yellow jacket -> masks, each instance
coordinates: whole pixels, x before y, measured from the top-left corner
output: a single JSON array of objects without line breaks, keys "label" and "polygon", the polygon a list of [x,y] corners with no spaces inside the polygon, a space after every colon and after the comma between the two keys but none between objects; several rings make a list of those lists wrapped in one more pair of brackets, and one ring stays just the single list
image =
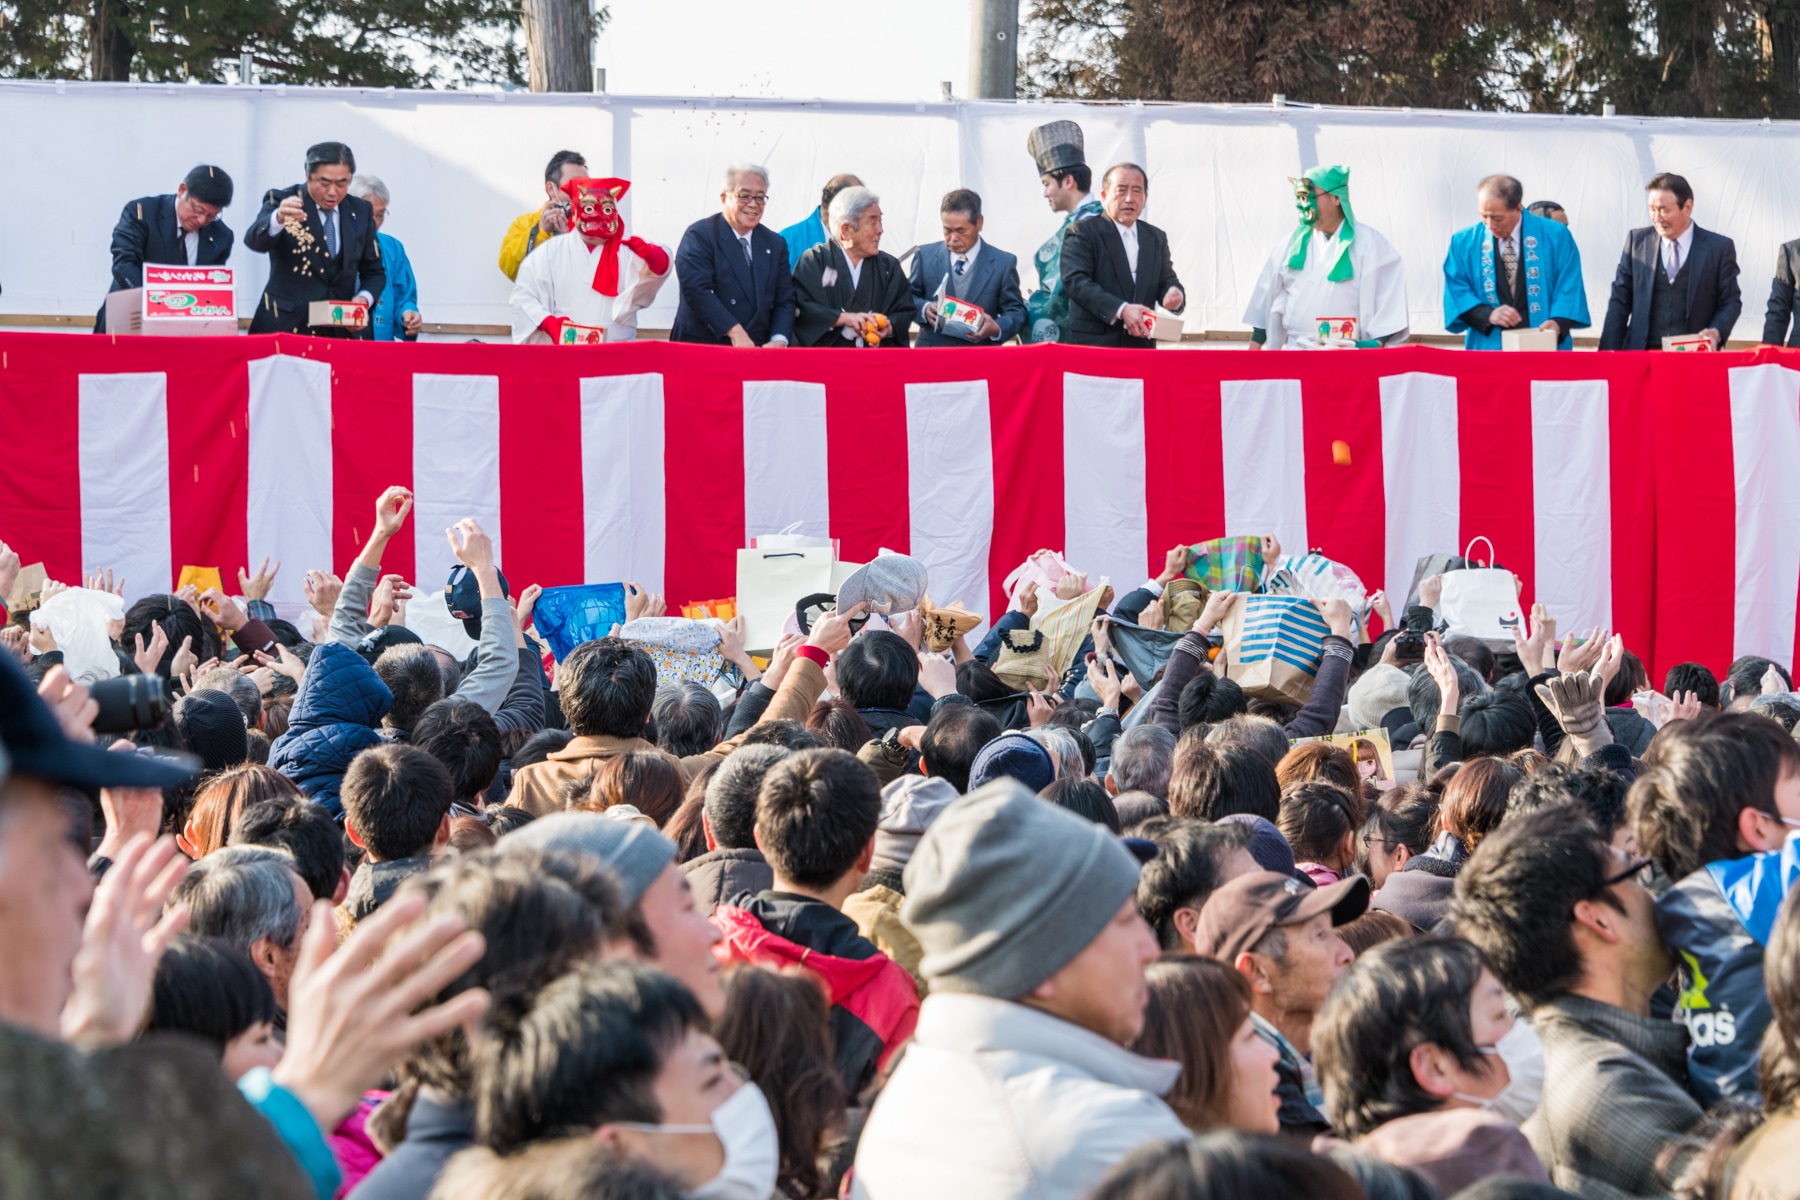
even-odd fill
[{"label": "yellow jacket", "polygon": [[534,210],[518,217],[512,222],[504,236],[498,259],[499,267],[508,278],[515,281],[520,265],[535,245],[546,237],[539,225],[540,210]]}]

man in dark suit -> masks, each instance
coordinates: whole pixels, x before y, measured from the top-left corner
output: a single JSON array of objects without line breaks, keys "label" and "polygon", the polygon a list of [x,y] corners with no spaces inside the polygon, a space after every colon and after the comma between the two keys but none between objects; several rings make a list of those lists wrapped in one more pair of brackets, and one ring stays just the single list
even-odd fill
[{"label": "man in dark suit", "polygon": [[1112,167],[1104,175],[1101,196],[1104,215],[1082,219],[1070,228],[1063,243],[1062,282],[1071,300],[1069,344],[1150,349],[1155,347],[1147,324],[1157,302],[1177,315],[1185,308],[1185,295],[1172,266],[1167,237],[1162,230],[1138,219],[1147,204],[1147,174],[1139,165],[1126,163]]},{"label": "man in dark suit", "polygon": [[[226,263],[234,242],[233,231],[218,218],[233,198],[233,182],[221,168],[203,165],[190,171],[175,193],[145,197],[126,203],[112,234],[111,250],[113,266],[109,293],[143,287],[143,265],[214,266]],[[106,333],[105,308],[103,304],[96,318],[95,333]]]},{"label": "man in dark suit", "polygon": [[1782,244],[1779,248],[1776,268],[1767,307],[1761,340],[1765,344],[1779,346],[1785,344],[1791,347],[1800,347],[1800,322],[1794,322],[1797,288],[1800,284],[1800,239]]},{"label": "man in dark suit", "polygon": [[[259,215],[243,237],[247,248],[270,255],[270,276],[251,323],[250,333],[306,332],[310,302],[328,300],[359,300],[372,306],[385,287],[386,275],[379,253],[372,207],[368,201],[348,194],[355,167],[353,152],[343,143],[329,142],[310,146],[305,158],[306,183],[267,192]],[[348,337],[372,337],[372,327],[361,331],[317,331]]]},{"label": "man in dark suit", "polygon": [[1735,247],[1730,238],[1701,229],[1692,220],[1693,194],[1688,182],[1679,175],[1660,173],[1646,185],[1652,225],[1629,232],[1613,285],[1599,349],[1661,349],[1664,337],[1706,334],[1718,349],[1731,332],[1742,310]]},{"label": "man in dark suit", "polygon": [[[1016,256],[985,243],[980,234],[984,224],[979,195],[967,188],[948,192],[939,206],[945,241],[920,247],[913,261],[909,279],[919,331],[915,345],[922,347],[945,346],[998,345],[1016,338],[1026,324],[1027,312],[1020,286]],[[984,311],[981,326],[972,336],[937,331],[939,295],[965,300]]]},{"label": "man in dark suit", "polygon": [[675,259],[680,295],[670,341],[748,347],[785,347],[792,341],[795,310],[792,275],[786,240],[762,224],[770,187],[765,167],[738,164],[727,169],[721,198],[722,212],[697,221],[684,232]]}]

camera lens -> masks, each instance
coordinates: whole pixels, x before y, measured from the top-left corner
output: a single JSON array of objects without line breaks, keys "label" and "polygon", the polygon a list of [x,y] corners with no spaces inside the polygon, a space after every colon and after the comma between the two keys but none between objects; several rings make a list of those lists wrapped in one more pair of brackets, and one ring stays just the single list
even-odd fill
[{"label": "camera lens", "polygon": [[90,693],[100,706],[92,727],[96,733],[124,733],[160,726],[165,718],[167,707],[162,677],[154,674],[146,675],[141,674],[123,676],[90,685]]}]

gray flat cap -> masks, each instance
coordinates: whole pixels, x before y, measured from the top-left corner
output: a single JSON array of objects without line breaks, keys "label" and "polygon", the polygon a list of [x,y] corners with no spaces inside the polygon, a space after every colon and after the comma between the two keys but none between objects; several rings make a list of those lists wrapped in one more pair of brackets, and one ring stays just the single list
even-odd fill
[{"label": "gray flat cap", "polygon": [[925,596],[929,582],[928,568],[919,560],[907,555],[881,554],[846,578],[839,588],[836,601],[839,611],[847,611],[859,603],[867,602],[871,613],[886,615],[916,610]]}]

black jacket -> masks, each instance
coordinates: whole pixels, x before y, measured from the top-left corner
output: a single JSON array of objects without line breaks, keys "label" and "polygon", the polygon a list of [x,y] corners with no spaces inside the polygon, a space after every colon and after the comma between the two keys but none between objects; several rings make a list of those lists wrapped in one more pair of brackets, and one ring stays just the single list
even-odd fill
[{"label": "black jacket", "polygon": [[760,224],[750,234],[754,269],[745,258],[740,242],[723,215],[715,214],[695,222],[685,231],[674,257],[680,297],[669,341],[729,345],[729,330],[738,324],[759,347],[778,335],[792,342],[795,304],[792,272],[786,242],[775,232]]},{"label": "black jacket", "polygon": [[[894,332],[878,348],[908,348],[914,312],[909,281],[897,258],[883,251],[861,263],[858,277],[853,283],[848,261],[841,247],[833,241],[808,249],[794,269],[793,285],[797,312],[795,324],[796,345],[826,348],[855,348],[856,344],[843,336],[834,323],[844,312],[879,312],[887,315]],[[835,273],[830,283],[826,283],[827,272]]]},{"label": "black jacket", "polygon": [[1766,344],[1777,345],[1800,346],[1800,324],[1793,321],[1797,283],[1800,283],[1800,238],[1781,245],[1778,251],[1775,273],[1767,306],[1761,341]]},{"label": "black jacket", "polygon": [[[1661,239],[1652,226],[1629,231],[1617,270],[1602,331],[1599,349],[1661,349],[1648,345],[1654,275],[1661,267]],[[1708,328],[1717,330],[1722,340],[1728,338],[1743,309],[1733,240],[1694,225],[1687,263],[1688,293],[1686,333],[1698,333]]]},{"label": "black jacket", "polygon": [[[178,225],[175,194],[144,197],[127,203],[113,231],[111,243],[112,275],[108,293],[142,287],[142,270],[144,263],[187,266],[183,232]],[[234,241],[233,231],[221,220],[214,220],[199,230],[196,266],[212,266],[227,263]],[[95,333],[106,333],[104,304],[97,314]]]},{"label": "black jacket", "polygon": [[390,899],[399,886],[409,878],[430,869],[435,861],[430,854],[415,857],[377,862],[364,861],[353,874],[343,905],[348,915],[356,921],[364,920]]},{"label": "black jacket", "polygon": [[709,914],[722,903],[746,892],[762,892],[773,887],[773,873],[763,854],[755,848],[738,849],[721,847],[680,865],[687,875],[697,910]]},{"label": "black jacket", "polygon": [[1170,288],[1182,287],[1172,266],[1167,237],[1160,229],[1141,220],[1135,224],[1139,243],[1138,268],[1134,279],[1119,231],[1111,219],[1103,215],[1078,220],[1065,234],[1062,255],[1062,283],[1070,299],[1070,344],[1119,347],[1154,348],[1154,339],[1130,337],[1116,315],[1122,304],[1135,303],[1153,309]]},{"label": "black jacket", "polygon": [[[326,235],[317,206],[302,183],[267,192],[257,217],[244,236],[245,247],[270,256],[270,277],[252,319],[250,333],[299,332],[307,328],[308,306],[312,301],[353,299],[361,286],[378,302],[385,287],[386,275],[380,257],[372,208],[367,200],[346,195],[338,206],[339,253],[334,259],[328,251]],[[269,229],[271,218],[283,199],[297,194],[302,198],[310,241],[299,239],[285,228],[273,235]]]}]

